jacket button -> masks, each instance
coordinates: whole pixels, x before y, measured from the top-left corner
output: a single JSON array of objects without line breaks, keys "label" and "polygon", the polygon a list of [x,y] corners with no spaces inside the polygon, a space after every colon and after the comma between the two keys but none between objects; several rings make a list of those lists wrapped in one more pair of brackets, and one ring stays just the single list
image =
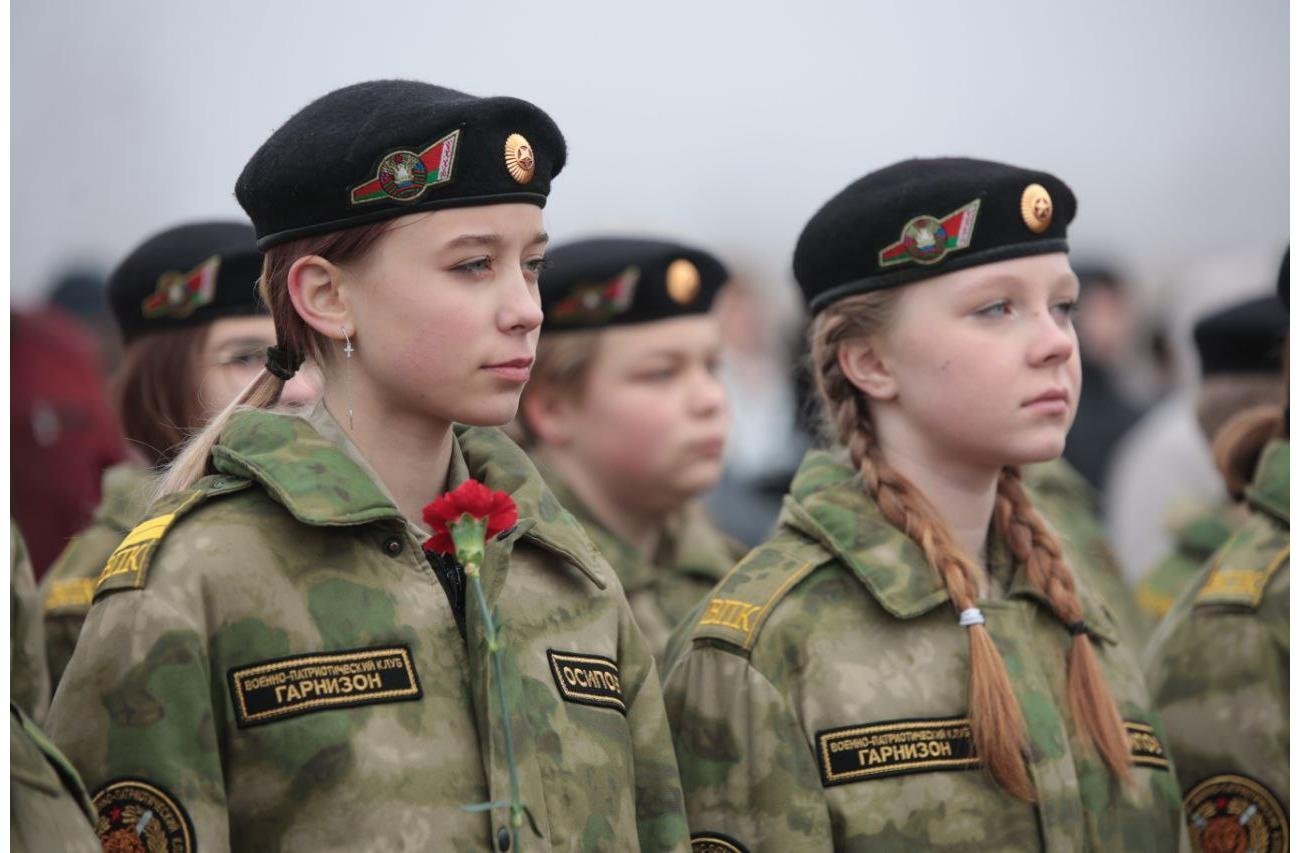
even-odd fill
[{"label": "jacket button", "polygon": [[510,849],[511,843],[511,836],[509,830],[503,827],[498,831],[496,840],[497,844],[497,848],[501,853],[505,853]]},{"label": "jacket button", "polygon": [[387,539],[382,546],[385,553],[392,557],[398,556],[402,551],[402,541],[400,537],[395,536]]}]

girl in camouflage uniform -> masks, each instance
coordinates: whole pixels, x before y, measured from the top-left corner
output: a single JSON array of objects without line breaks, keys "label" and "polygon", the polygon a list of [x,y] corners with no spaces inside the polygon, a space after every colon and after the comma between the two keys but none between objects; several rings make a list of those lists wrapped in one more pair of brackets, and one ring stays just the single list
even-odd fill
[{"label": "girl in camouflage uniform", "polygon": [[[109,560],[96,585],[95,601],[49,718],[52,735],[83,774],[97,806],[101,838],[124,845],[136,838],[151,850],[685,849],[686,827],[676,767],[653,661],[612,572],[518,448],[493,427],[513,418],[541,325],[535,282],[546,243],[540,210],[566,156],[563,137],[545,112],[516,98],[480,98],[422,83],[380,80],[334,91],[297,113],[259,149],[239,179],[235,192],[257,228],[266,257],[260,286],[278,331],[263,374],[182,453],[168,473],[162,497]],[[512,496],[520,521],[488,542],[480,572],[488,608],[499,617],[502,682],[494,680],[490,638],[456,561],[423,553],[422,506],[472,477]],[[266,411],[306,356],[315,358],[324,376],[323,402],[305,417]],[[524,809],[517,824],[508,805],[516,781]]]},{"label": "girl in camouflage uniform", "polygon": [[775,534],[729,574],[671,645],[665,689],[696,850],[1169,850],[1183,842],[1174,777],[1134,652],[1123,643],[1113,613],[1073,564],[1079,560],[1034,510],[1018,467],[1059,455],[1077,403],[1081,371],[1071,317],[1079,286],[1066,258],[1065,229],[1076,207],[1068,187],[1049,174],[974,160],[913,160],[865,176],[828,203],[808,224],[795,251],[795,271],[813,313],[812,370],[839,451],[809,453],[792,484]]}]

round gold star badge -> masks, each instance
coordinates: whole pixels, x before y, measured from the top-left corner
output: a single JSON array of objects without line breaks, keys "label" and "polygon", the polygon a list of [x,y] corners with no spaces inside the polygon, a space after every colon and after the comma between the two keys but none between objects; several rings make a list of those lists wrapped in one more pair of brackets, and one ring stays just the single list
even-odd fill
[{"label": "round gold star badge", "polygon": [[1034,183],[1029,185],[1023,190],[1021,201],[1021,212],[1023,220],[1028,228],[1035,233],[1042,233],[1050,226],[1053,212],[1053,204],[1049,193],[1042,185]]},{"label": "round gold star badge", "polygon": [[533,178],[536,164],[533,149],[525,137],[517,133],[512,133],[507,138],[505,144],[505,164],[508,172],[515,181],[521,184],[526,184]]},{"label": "round gold star badge", "polygon": [[700,273],[694,264],[685,259],[679,259],[672,262],[668,267],[666,273],[666,288],[669,295],[675,302],[684,305],[690,304],[699,292],[701,281]]}]

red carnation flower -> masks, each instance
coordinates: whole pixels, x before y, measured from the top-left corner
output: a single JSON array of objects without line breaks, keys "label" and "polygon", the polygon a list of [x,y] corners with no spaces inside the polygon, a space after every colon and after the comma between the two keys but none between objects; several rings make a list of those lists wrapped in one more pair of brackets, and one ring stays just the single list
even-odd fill
[{"label": "red carnation flower", "polygon": [[439,497],[424,508],[423,518],[433,531],[432,537],[424,543],[424,550],[447,554],[455,554],[462,565],[480,562],[486,539],[511,528],[517,522],[518,512],[513,499],[506,493],[492,490],[478,480],[468,479],[454,490]]}]

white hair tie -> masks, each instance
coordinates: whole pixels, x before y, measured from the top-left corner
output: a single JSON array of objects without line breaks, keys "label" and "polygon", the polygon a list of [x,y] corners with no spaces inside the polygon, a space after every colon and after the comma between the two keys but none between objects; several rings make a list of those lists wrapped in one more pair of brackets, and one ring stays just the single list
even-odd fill
[{"label": "white hair tie", "polygon": [[959,625],[962,627],[970,627],[976,625],[981,625],[985,623],[984,617],[981,611],[977,608],[969,608],[960,612],[959,617]]}]

